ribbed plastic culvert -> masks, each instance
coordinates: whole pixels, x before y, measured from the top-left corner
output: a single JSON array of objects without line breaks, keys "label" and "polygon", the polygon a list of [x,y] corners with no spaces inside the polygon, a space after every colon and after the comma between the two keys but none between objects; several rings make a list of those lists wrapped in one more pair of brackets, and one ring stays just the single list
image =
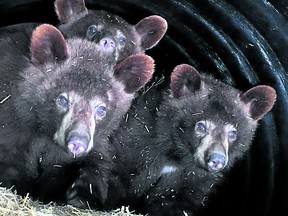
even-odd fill
[{"label": "ribbed plastic culvert", "polygon": [[[222,80],[243,90],[258,84],[265,84],[270,85],[276,89],[278,97],[277,102],[272,111],[261,121],[251,150],[244,159],[240,161],[228,175],[226,181],[212,197],[211,203],[206,206],[204,215],[212,215],[216,214],[227,215],[255,213],[255,215],[288,215],[288,90],[288,0],[282,0],[188,0],[168,0],[164,1],[144,0],[108,0],[104,1],[86,0],[86,6],[91,9],[103,9],[121,16],[131,23],[135,23],[144,17],[153,14],[157,14],[163,17],[168,21],[169,27],[167,34],[158,46],[147,52],[155,58],[158,76],[163,73],[168,76],[171,71],[177,64],[186,63],[193,65],[201,71],[207,72]],[[55,25],[57,20],[53,10],[53,1],[37,0],[23,0],[19,1],[0,1],[0,18],[1,26],[9,24],[31,21],[49,22]]]}]

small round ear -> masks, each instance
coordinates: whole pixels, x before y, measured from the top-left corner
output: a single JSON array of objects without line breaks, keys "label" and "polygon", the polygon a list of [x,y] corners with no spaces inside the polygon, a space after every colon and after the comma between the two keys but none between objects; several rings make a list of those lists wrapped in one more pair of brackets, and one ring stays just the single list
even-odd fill
[{"label": "small round ear", "polygon": [[188,95],[200,89],[201,83],[201,78],[197,70],[193,67],[187,64],[182,64],[177,66],[176,66],[171,74],[171,78],[170,87],[172,92],[172,96],[175,98],[179,98],[185,95]]},{"label": "small round ear", "polygon": [[125,85],[125,91],[128,93],[133,93],[140,89],[142,87],[151,79],[154,72],[154,60],[150,56],[143,54],[135,54],[137,55],[132,55],[128,57],[121,62],[117,65],[115,71],[114,76],[119,80]]},{"label": "small round ear", "polygon": [[255,87],[254,87],[243,93],[240,97],[241,101],[246,105],[248,106],[244,108],[249,110],[248,111],[253,119],[257,121],[263,118],[265,114],[269,112],[272,108],[275,102],[277,97],[276,92],[272,87],[264,85],[260,85]]},{"label": "small round ear", "polygon": [[55,0],[54,7],[55,7],[55,11],[61,23],[65,24],[69,22],[72,18],[82,13],[87,11],[87,9],[85,6],[85,1],[83,0]]},{"label": "small round ear", "polygon": [[30,48],[31,52],[32,61],[35,63],[40,64],[44,64],[49,62],[65,60],[68,56],[67,51],[67,46],[65,40],[63,36],[59,30],[53,26],[48,24],[42,24],[35,29],[32,35],[31,44]]},{"label": "small round ear", "polygon": [[141,45],[144,50],[150,49],[156,45],[158,44],[158,43],[162,38],[165,34],[167,30],[167,21],[163,18],[159,16],[155,15],[144,18],[135,25],[135,28],[140,37]]}]

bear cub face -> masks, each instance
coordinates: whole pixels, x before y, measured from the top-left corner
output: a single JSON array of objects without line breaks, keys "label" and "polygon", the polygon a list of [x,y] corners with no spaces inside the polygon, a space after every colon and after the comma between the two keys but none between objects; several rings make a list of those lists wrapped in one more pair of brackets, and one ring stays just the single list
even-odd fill
[{"label": "bear cub face", "polygon": [[114,48],[118,50],[116,57],[117,61],[121,61],[132,54],[143,53],[147,50],[152,48],[157,45],[167,31],[167,23],[165,19],[156,15],[149,16],[139,21],[136,25],[132,25],[126,22],[123,18],[105,11],[97,10],[87,10],[84,0],[56,0],[54,4],[56,13],[62,24],[59,27],[60,31],[64,34],[64,36],[69,38],[74,37],[86,38],[87,40],[102,44],[107,52],[113,52]]},{"label": "bear cub face", "polygon": [[23,127],[29,127],[33,130],[43,133],[49,136],[60,146],[64,147],[76,157],[80,156],[90,151],[95,143],[105,138],[117,125],[121,118],[127,111],[133,98],[134,92],[144,85],[151,77],[154,69],[153,60],[149,57],[143,54],[133,55],[125,59],[120,64],[116,65],[116,50],[112,53],[107,53],[102,45],[78,39],[70,39],[65,41],[61,33],[55,28],[49,25],[41,25],[33,32],[31,43],[31,51],[32,63],[22,75],[23,79],[19,84],[17,89],[18,93],[15,106]]},{"label": "bear cub face", "polygon": [[[232,166],[236,158],[240,158],[249,148],[255,133],[257,126],[259,120],[263,118],[265,114],[271,110],[276,100],[276,94],[274,89],[268,86],[262,85],[257,86],[245,92],[239,90],[225,84],[206,75],[200,75],[193,67],[184,64],[176,67],[171,76],[171,91],[170,98],[166,100],[158,113],[158,133],[162,138],[171,133],[169,137],[174,141],[172,147],[177,153],[169,152],[177,158],[178,156],[190,161],[193,159],[195,164],[199,167],[209,172],[218,172],[222,170],[227,166]],[[167,120],[172,118],[174,119],[172,122]]]}]

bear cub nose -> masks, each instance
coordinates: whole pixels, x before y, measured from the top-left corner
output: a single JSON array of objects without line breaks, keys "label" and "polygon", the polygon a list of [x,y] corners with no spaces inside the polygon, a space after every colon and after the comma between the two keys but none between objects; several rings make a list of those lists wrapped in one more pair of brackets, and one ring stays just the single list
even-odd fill
[{"label": "bear cub nose", "polygon": [[78,135],[75,135],[71,137],[68,142],[68,147],[71,153],[72,153],[76,156],[77,156],[85,152],[88,148],[88,144],[89,142],[87,137]]},{"label": "bear cub nose", "polygon": [[113,53],[116,49],[116,45],[113,39],[109,38],[110,37],[106,37],[102,39],[101,38],[100,42],[99,42],[105,52],[106,51],[108,53]]},{"label": "bear cub nose", "polygon": [[218,153],[213,153],[211,154],[210,154],[207,161],[206,162],[208,170],[212,172],[217,172],[223,169],[225,165],[226,161],[226,157],[222,154]]}]

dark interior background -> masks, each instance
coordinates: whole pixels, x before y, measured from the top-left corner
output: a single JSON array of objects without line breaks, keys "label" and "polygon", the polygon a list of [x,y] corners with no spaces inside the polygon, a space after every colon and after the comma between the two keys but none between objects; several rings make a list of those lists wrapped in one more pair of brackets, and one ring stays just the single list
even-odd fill
[{"label": "dark interior background", "polygon": [[[163,1],[147,0],[86,0],[86,6],[90,9],[103,9],[123,17],[132,24],[136,24],[140,19],[150,15],[156,14],[165,18],[169,24],[167,33],[161,42],[154,48],[148,52],[156,61],[156,75],[165,74],[167,77],[177,64],[186,63],[193,65],[200,71],[204,71],[212,74],[216,77],[240,89],[245,90],[255,85],[266,84],[275,88],[278,95],[277,102],[273,109],[260,123],[251,150],[243,160],[239,161],[231,172],[227,174],[225,181],[211,197],[211,202],[207,204],[203,215],[241,215],[245,214],[266,215],[288,215],[288,97],[287,93],[288,85],[288,0],[167,0]],[[58,23],[53,4],[54,0],[0,0],[0,26],[26,22],[38,22],[56,24]]]}]

